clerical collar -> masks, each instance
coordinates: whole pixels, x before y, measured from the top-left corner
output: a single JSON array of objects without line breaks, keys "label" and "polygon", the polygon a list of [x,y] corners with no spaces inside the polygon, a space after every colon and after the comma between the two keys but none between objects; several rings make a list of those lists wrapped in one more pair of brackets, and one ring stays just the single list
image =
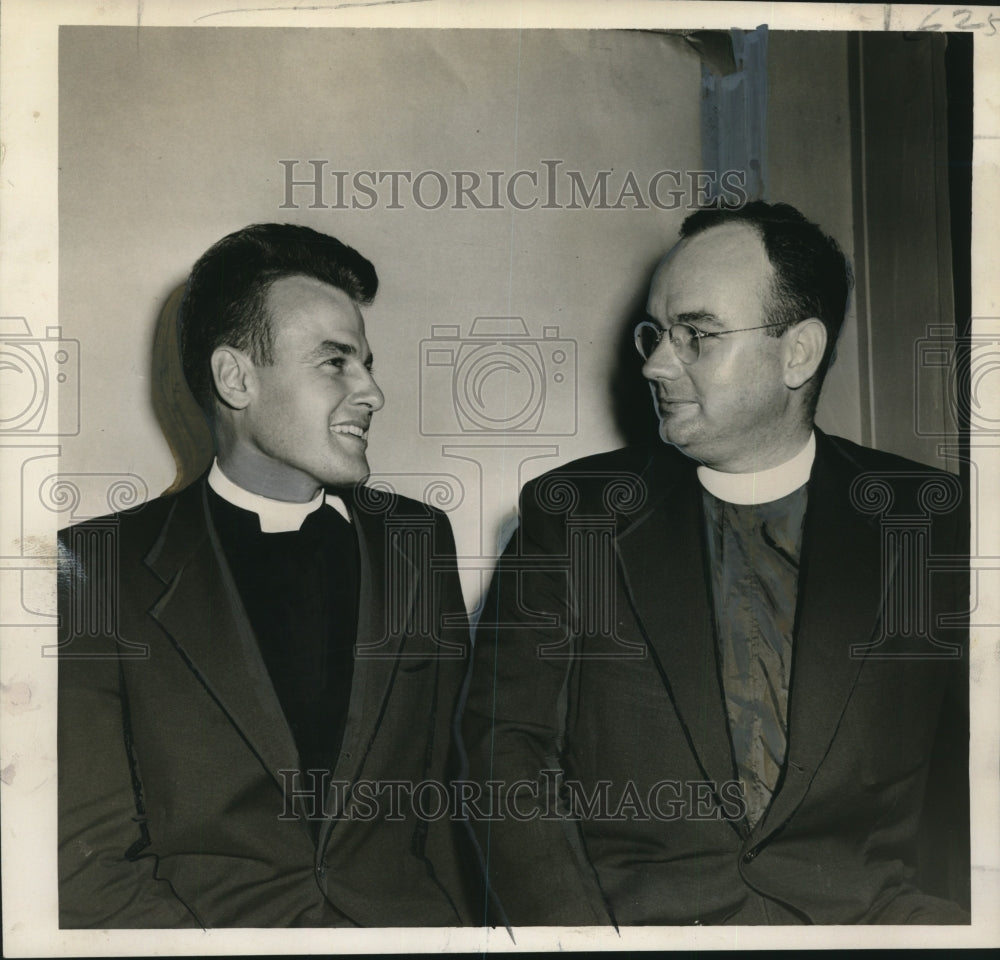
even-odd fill
[{"label": "clerical collar", "polygon": [[804,448],[791,459],[775,467],[762,471],[746,473],[727,473],[718,471],[702,465],[697,468],[698,479],[704,488],[716,498],[732,504],[758,504],[772,502],[790,494],[807,483],[815,456],[815,433],[813,432]]},{"label": "clerical collar", "polygon": [[313,500],[302,503],[275,500],[246,490],[229,479],[222,471],[216,458],[208,475],[208,483],[215,492],[226,501],[237,507],[257,514],[262,533],[279,533],[299,530],[306,517],[326,503],[335,509],[350,522],[350,517],[345,504],[340,497],[321,491]]}]

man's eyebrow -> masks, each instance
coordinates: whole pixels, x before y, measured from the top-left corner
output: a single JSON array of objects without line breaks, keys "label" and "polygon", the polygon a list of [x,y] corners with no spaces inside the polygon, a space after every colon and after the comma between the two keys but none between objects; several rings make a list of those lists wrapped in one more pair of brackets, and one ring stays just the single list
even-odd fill
[{"label": "man's eyebrow", "polygon": [[[720,327],[725,326],[724,322],[720,320],[717,316],[707,311],[690,311],[679,314],[675,317],[669,320],[667,326],[676,323],[696,323],[712,325]],[[646,320],[661,329],[665,329],[663,325],[656,317],[646,312]]]},{"label": "man's eyebrow", "polygon": [[707,324],[722,327],[726,325],[715,315],[706,311],[692,311],[679,314],[674,322]]},{"label": "man's eyebrow", "polygon": [[323,340],[311,353],[316,356],[325,356],[335,352],[346,356],[351,356],[357,353],[356,347],[350,344],[332,340]]},{"label": "man's eyebrow", "polygon": [[[360,355],[357,347],[352,344],[327,339],[323,341],[310,352],[309,360],[319,360],[327,358],[332,355],[351,356]],[[374,357],[369,352],[363,360],[364,365],[370,369],[373,365]]]}]

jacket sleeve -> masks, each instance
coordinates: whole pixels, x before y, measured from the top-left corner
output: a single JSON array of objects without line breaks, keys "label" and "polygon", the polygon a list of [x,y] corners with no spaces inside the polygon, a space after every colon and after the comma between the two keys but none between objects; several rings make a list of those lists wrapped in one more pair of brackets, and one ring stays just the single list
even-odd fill
[{"label": "jacket sleeve", "polygon": [[954,568],[932,577],[930,634],[960,647],[960,657],[939,663],[944,677],[944,693],[939,707],[922,810],[915,840],[916,871],[912,882],[883,907],[876,903],[871,915],[861,922],[892,924],[966,924],[970,922],[970,782],[969,753],[970,715],[969,693],[969,637],[970,575],[967,561],[969,554],[969,515],[967,498],[959,508],[944,517],[935,531],[934,550],[939,556],[961,562]]},{"label": "jacket sleeve", "polygon": [[[432,620],[440,642],[433,668],[437,673],[433,705],[428,705],[432,715],[424,779],[446,784],[454,791],[454,785],[461,772],[461,766],[456,724],[461,688],[468,669],[470,649],[469,625],[458,573],[454,537],[447,515],[436,511],[436,520],[433,559]],[[462,924],[474,924],[477,920],[474,889],[477,881],[472,843],[463,823],[453,815],[440,817],[427,823],[426,858],[430,868],[453,904]]]},{"label": "jacket sleeve", "polygon": [[565,524],[559,515],[540,509],[530,483],[521,498],[521,523],[499,561],[477,629],[462,728],[470,780],[481,792],[480,815],[470,810],[470,822],[476,836],[488,887],[502,908],[501,918],[513,925],[581,926],[612,923],[576,823],[565,815],[559,789],[571,661],[564,656],[546,656],[543,648],[565,650],[569,634],[569,590]]},{"label": "jacket sleeve", "polygon": [[[123,650],[116,637],[99,635],[108,620],[106,607],[107,585],[92,566],[66,548],[66,535],[60,538],[59,591],[60,652],[58,711],[58,831],[59,921],[62,928],[199,927],[197,919],[165,880],[157,878],[157,859],[142,854],[148,843],[139,774],[131,749],[127,693],[119,660]],[[73,636],[73,623],[97,624],[96,635]],[[136,647],[123,651],[136,654]]]},{"label": "jacket sleeve", "polygon": [[[970,710],[969,694],[971,649],[969,642],[970,572],[967,565],[947,573],[947,601],[935,605],[931,631],[937,631],[937,615],[942,607],[954,617],[957,613],[962,623],[958,628],[945,631],[946,639],[961,646],[961,657],[948,665],[945,692],[939,714],[918,835],[918,868],[915,880],[922,893],[941,899],[939,912],[946,917],[954,917],[956,903],[964,912],[971,908],[970,811],[970,771],[969,762]],[[969,516],[967,499],[949,520],[948,538],[937,549],[947,556],[965,561],[969,555]],[[932,920],[910,922],[968,922],[967,913],[965,920]],[[928,909],[938,909],[932,901]]]}]

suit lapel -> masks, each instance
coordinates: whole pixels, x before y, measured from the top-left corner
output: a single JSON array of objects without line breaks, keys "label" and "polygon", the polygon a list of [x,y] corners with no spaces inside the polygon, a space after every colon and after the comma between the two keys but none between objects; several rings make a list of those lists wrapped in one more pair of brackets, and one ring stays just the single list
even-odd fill
[{"label": "suit lapel", "polygon": [[282,786],[278,770],[298,768],[297,748],[273,688],[211,522],[203,481],[182,492],[145,562],[167,586],[149,613],[166,631],[198,679],[234,723],[271,777]]},{"label": "suit lapel", "polygon": [[[358,538],[360,569],[359,610],[353,681],[343,745],[333,779],[339,783],[353,784],[360,776],[381,725],[397,670],[408,654],[407,645],[412,628],[413,607],[421,579],[420,564],[413,558],[419,541],[404,535],[398,536],[382,510],[376,513],[352,503],[350,509]],[[326,811],[331,815],[323,825],[317,847],[322,855],[344,804],[350,797],[349,788],[332,791]],[[424,655],[413,650],[414,657]],[[412,530],[413,524],[402,528]]]},{"label": "suit lapel", "polygon": [[358,658],[364,661],[379,660],[392,662],[399,656],[403,639],[412,629],[411,616],[420,581],[421,566],[419,562],[420,538],[415,534],[419,522],[393,524],[382,510],[374,513],[352,506],[352,517],[358,536],[361,571],[357,648]]},{"label": "suit lapel", "polygon": [[786,769],[782,783],[758,828],[763,836],[784,824],[797,808],[832,742],[864,658],[851,655],[851,645],[870,640],[880,618],[883,595],[880,531],[878,525],[862,516],[851,506],[849,490],[859,468],[842,457],[817,430],[817,453],[811,477],[800,566],[797,621],[789,696],[788,743]]},{"label": "suit lapel", "polygon": [[735,778],[725,705],[718,664],[709,594],[701,494],[693,462],[668,473],[655,457],[643,478],[651,497],[646,509],[618,535],[617,544],[625,585],[652,657],[678,713],[692,749],[707,780],[719,785]]}]

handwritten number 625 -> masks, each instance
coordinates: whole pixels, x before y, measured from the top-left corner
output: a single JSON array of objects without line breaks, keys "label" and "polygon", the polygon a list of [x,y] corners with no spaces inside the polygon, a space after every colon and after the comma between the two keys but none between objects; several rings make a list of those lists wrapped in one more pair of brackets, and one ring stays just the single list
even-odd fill
[{"label": "handwritten number 625", "polygon": [[[954,22],[953,29],[964,30],[978,30],[987,25],[991,31],[984,36],[994,36],[997,32],[996,23],[1000,21],[1000,16],[992,13],[988,14],[987,22],[981,22],[969,23],[973,11],[966,8],[952,10],[952,17]],[[925,16],[918,28],[921,31],[934,31],[942,29],[942,24],[938,22],[929,22],[941,9],[935,8]]]}]

